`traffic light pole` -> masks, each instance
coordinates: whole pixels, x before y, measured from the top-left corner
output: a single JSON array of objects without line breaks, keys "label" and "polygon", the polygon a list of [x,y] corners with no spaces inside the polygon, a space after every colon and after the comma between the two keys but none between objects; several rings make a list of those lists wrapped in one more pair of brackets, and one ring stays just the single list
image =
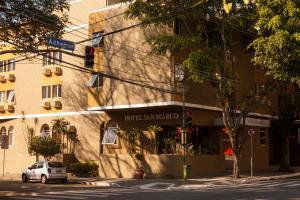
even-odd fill
[{"label": "traffic light pole", "polygon": [[186,169],[187,157],[187,143],[186,126],[186,114],[185,97],[185,80],[183,80],[182,99],[182,119],[183,117],[182,123],[183,129],[182,127],[182,132],[184,140],[182,141],[184,141],[183,145],[184,149],[183,156],[183,180],[184,184],[186,183],[187,173]]}]

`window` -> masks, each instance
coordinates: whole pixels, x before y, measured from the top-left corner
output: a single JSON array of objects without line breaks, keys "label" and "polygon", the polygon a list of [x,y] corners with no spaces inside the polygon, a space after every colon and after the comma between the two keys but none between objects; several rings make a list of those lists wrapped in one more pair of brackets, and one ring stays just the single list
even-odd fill
[{"label": "window", "polygon": [[62,60],[62,52],[49,52],[43,55],[43,66],[45,66],[53,64],[60,64]]},{"label": "window", "polygon": [[259,132],[260,144],[263,145],[267,145],[267,129],[265,128],[260,128]]},{"label": "window", "polygon": [[57,168],[61,168],[65,166],[61,163],[59,162],[58,162],[48,162],[48,166],[50,167]]},{"label": "window", "polygon": [[53,85],[52,90],[52,97],[54,98],[61,97],[61,85]]},{"label": "window", "polygon": [[5,101],[5,93],[7,92],[3,91],[0,91],[0,103],[4,103]]},{"label": "window", "polygon": [[6,136],[6,128],[4,127],[3,126],[0,130],[0,144],[1,146],[3,141],[5,134]]},{"label": "window", "polygon": [[7,71],[9,72],[10,71],[14,71],[15,69],[15,60],[8,60],[8,64]]},{"label": "window", "polygon": [[15,94],[14,90],[8,90],[7,93],[7,102],[15,102]]},{"label": "window", "polygon": [[12,146],[14,142],[14,128],[12,125],[11,128],[10,126],[8,130],[9,140],[9,146]]},{"label": "window", "polygon": [[103,37],[104,32],[103,31],[101,32],[97,32],[93,33],[92,38],[93,38],[92,41],[92,47],[103,47],[104,45],[104,35]]},{"label": "window", "polygon": [[33,164],[30,168],[32,169],[36,169],[37,167],[37,163]]},{"label": "window", "polygon": [[175,21],[175,34],[179,35],[183,35],[183,24],[182,20],[177,18]]},{"label": "window", "polygon": [[37,166],[37,168],[43,168],[44,164],[44,162],[39,162]]},{"label": "window", "polygon": [[42,86],[42,99],[51,98],[51,86]]},{"label": "window", "polygon": [[98,74],[97,75],[93,74],[91,79],[88,83],[88,87],[102,87],[103,85],[103,76]]},{"label": "window", "polygon": [[0,72],[6,72],[6,61],[1,61],[0,64]]},{"label": "window", "polygon": [[51,53],[49,52],[43,55],[43,66],[51,65]]},{"label": "window", "polygon": [[43,124],[40,131],[41,136],[47,137],[48,135],[49,137],[50,132],[50,128],[48,124]]},{"label": "window", "polygon": [[117,142],[117,131],[118,127],[117,123],[116,123],[113,121],[109,121],[107,125],[107,129],[106,129],[103,137],[102,144],[116,144]]},{"label": "window", "polygon": [[53,52],[53,59],[54,57],[53,62],[54,64],[58,64],[59,65],[61,63],[62,59],[62,52]]}]

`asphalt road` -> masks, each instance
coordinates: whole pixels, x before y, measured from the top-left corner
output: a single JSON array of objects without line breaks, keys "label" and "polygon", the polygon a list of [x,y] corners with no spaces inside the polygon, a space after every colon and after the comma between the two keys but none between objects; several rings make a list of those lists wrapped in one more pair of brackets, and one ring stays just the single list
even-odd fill
[{"label": "asphalt road", "polygon": [[104,187],[75,184],[67,184],[53,183],[44,185],[40,183],[30,183],[24,184],[14,181],[0,181],[0,200],[9,199],[40,200],[48,200],[89,199],[102,199],[125,200],[134,199],[141,200],[159,200],[163,199],[170,200],[187,200],[191,199],[218,200],[249,200],[247,199],[267,200],[272,199],[277,200],[293,199],[291,200],[300,199],[300,179],[285,179],[287,180],[267,181],[248,184],[225,186],[213,186],[202,188],[202,187],[185,189],[181,187],[177,187],[166,189],[157,187],[144,189],[141,189],[140,185],[133,185],[121,187]]}]

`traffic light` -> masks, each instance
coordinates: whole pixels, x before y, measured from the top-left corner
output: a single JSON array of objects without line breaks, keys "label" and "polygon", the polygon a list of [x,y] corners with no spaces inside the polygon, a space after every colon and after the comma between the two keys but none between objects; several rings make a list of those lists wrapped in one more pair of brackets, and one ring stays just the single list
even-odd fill
[{"label": "traffic light", "polygon": [[192,113],[189,111],[185,113],[185,121],[186,123],[185,124],[187,128],[191,129],[192,127]]},{"label": "traffic light", "polygon": [[94,64],[95,51],[94,47],[88,46],[86,46],[85,49],[85,67],[90,68],[92,68]]}]

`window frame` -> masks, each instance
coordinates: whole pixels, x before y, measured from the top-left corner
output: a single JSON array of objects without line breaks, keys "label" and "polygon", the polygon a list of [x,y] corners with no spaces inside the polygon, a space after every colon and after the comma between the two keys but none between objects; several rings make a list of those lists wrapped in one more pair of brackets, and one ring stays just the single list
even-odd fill
[{"label": "window frame", "polygon": [[52,53],[52,59],[53,59],[52,63],[57,65],[61,64],[62,58],[62,52],[60,51],[56,51]]},{"label": "window frame", "polygon": [[61,98],[62,96],[62,85],[60,84],[56,85],[52,85],[52,98]]},{"label": "window frame", "polygon": [[50,136],[51,130],[49,125],[45,123],[44,125],[43,123],[40,129],[40,134],[42,137],[46,137]]},{"label": "window frame", "polygon": [[51,61],[51,52],[48,52],[44,54],[43,57],[43,66],[48,66],[52,64]]},{"label": "window frame", "polygon": [[51,92],[52,92],[51,86],[49,85],[45,85],[47,86],[42,86],[42,99],[50,99],[52,94]]},{"label": "window frame", "polygon": [[[111,120],[107,122],[107,126],[104,132],[101,142],[102,145],[118,145],[119,143],[119,138],[117,132],[115,131],[119,128],[117,123],[115,121]],[[103,140],[107,139],[107,134],[109,134],[109,130],[110,131],[115,133],[115,137],[113,142],[106,142]]]},{"label": "window frame", "polygon": [[[268,141],[267,138],[268,138],[267,134],[268,132],[266,127],[263,127],[259,128],[259,144],[262,146],[266,146],[268,145]],[[262,141],[263,140],[266,142],[262,143]],[[265,136],[262,136],[262,132],[264,135]]]},{"label": "window frame", "polygon": [[14,127],[12,126],[10,126],[8,130],[8,134],[9,140],[8,138],[9,142],[8,140],[9,146],[14,146]]},{"label": "window frame", "polygon": [[[7,67],[6,71],[8,72],[15,71],[15,67],[16,63],[14,59],[11,59],[7,61]],[[12,66],[12,70],[11,68]]]},{"label": "window frame", "polygon": [[6,135],[7,133],[5,125],[4,127],[3,125],[0,129],[0,144],[1,146],[3,141],[2,140],[2,135]]},{"label": "window frame", "polygon": [[5,72],[7,71],[6,67],[7,63],[7,60],[2,60],[4,61],[0,61],[0,73]]},{"label": "window frame", "polygon": [[[100,48],[104,46],[104,31],[100,31],[96,32],[93,32],[92,35],[92,47],[96,48]],[[100,38],[95,38],[98,37]]]},{"label": "window frame", "polygon": [[[15,91],[13,90],[7,90],[6,93],[6,102],[10,103],[14,103],[15,101]],[[11,100],[9,100],[11,94],[12,92],[12,95]]]},{"label": "window frame", "polygon": [[[0,91],[0,104],[2,104],[6,102],[6,91]],[[3,93],[3,97],[2,95]]]}]

